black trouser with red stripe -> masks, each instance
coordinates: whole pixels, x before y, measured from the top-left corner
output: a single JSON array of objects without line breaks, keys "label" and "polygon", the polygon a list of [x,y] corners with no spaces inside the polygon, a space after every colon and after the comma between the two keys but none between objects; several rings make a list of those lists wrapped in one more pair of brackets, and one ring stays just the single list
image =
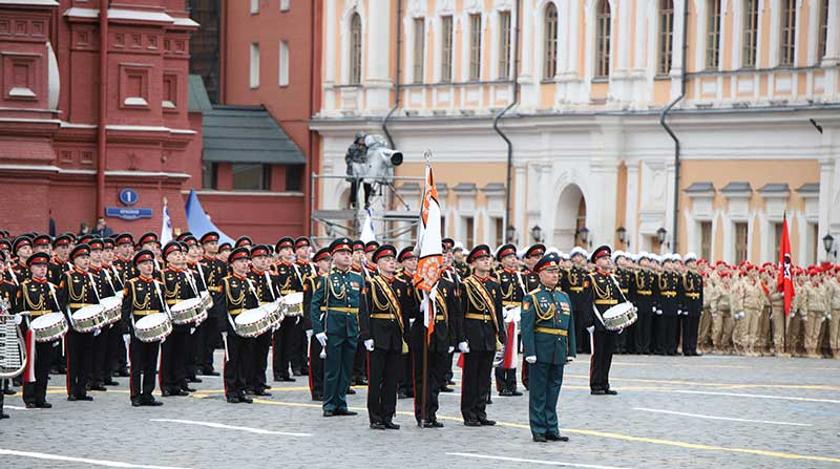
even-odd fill
[{"label": "black trouser with red stripe", "polygon": [[266,378],[266,372],[268,360],[268,355],[271,347],[272,339],[272,331],[270,330],[253,339],[253,354],[248,360],[248,375],[246,381],[246,386],[247,390],[263,392],[267,387]]},{"label": "black trouser with red stripe", "polygon": [[152,400],[152,392],[154,391],[160,342],[158,341],[147,343],[141,341],[132,335],[129,348],[130,360],[130,396],[132,401],[137,399],[148,401]]},{"label": "black trouser with red stripe", "polygon": [[53,341],[50,342],[35,342],[35,362],[34,366],[35,382],[29,383],[24,382],[23,387],[23,401],[28,404],[40,404],[46,402],[46,394],[48,381],[49,371],[54,359],[55,352],[61,342]]},{"label": "black trouser with red stripe", "polygon": [[68,397],[84,397],[87,393],[86,386],[93,366],[94,340],[93,333],[80,333],[74,330],[70,330],[66,336],[66,352],[67,364],[66,385]]},{"label": "black trouser with red stripe", "polygon": [[592,333],[592,351],[590,367],[590,389],[593,391],[605,391],[610,389],[609,380],[609,373],[613,354],[615,346],[616,333],[603,329],[596,328]]},{"label": "black trouser with red stripe", "polygon": [[492,365],[495,351],[471,351],[464,355],[462,382],[461,409],[464,421],[479,421],[486,420],[486,400],[490,393],[490,386]]},{"label": "black trouser with red stripe", "polygon": [[175,392],[186,387],[186,370],[187,362],[192,360],[189,347],[189,325],[175,325],[172,332],[166,339],[161,346],[160,385],[162,391]]},{"label": "black trouser with red stripe", "polygon": [[223,371],[226,397],[243,397],[246,383],[247,361],[251,359],[251,349],[253,340],[238,336],[235,332],[230,320],[225,320],[227,348],[226,349],[226,360],[224,364]]},{"label": "black trouser with red stripe", "polygon": [[112,352],[112,339],[111,334],[115,328],[112,326],[105,326],[98,335],[93,338],[93,356],[92,369],[88,381],[91,385],[102,385],[106,382],[111,381],[110,368],[110,360]]},{"label": "black trouser with red stripe", "polygon": [[298,318],[289,316],[283,319],[281,323],[281,327],[274,332],[273,339],[273,374],[275,380],[290,378],[290,366],[292,362],[296,344],[296,332],[301,328],[296,323]]}]

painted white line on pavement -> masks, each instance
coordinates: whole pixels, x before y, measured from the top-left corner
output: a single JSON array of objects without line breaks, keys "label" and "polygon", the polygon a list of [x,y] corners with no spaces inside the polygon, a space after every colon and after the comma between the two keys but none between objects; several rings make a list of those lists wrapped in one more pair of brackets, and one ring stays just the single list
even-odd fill
[{"label": "painted white line on pavement", "polygon": [[745,393],[718,392],[708,391],[676,390],[669,390],[668,392],[688,394],[709,395],[714,395],[751,398],[779,400],[786,400],[810,402],[815,402],[836,404],[840,404],[840,400],[817,398],[811,398],[787,396],[769,395]]},{"label": "painted white line on pavement", "polygon": [[17,406],[11,405],[4,405],[4,408],[7,409],[18,410],[22,411],[26,411],[31,410],[24,407]]},{"label": "painted white line on pavement", "polygon": [[177,423],[189,425],[203,426],[207,427],[242,431],[252,433],[270,435],[292,436],[295,437],[310,437],[313,435],[309,433],[284,432],[255,428],[238,426],[234,426],[217,423],[175,419],[150,419],[150,421],[155,422]]},{"label": "painted white line on pavement", "polygon": [[127,463],[116,461],[102,460],[74,457],[44,453],[13,450],[4,449],[0,449],[0,455],[5,455],[46,460],[72,462],[98,466],[122,468],[166,469],[188,469],[170,466],[163,466]]},{"label": "painted white line on pavement", "polygon": [[614,466],[595,465],[542,460],[519,458],[468,453],[450,452],[452,453],[445,453],[448,455],[479,459],[485,459],[503,461],[523,463],[537,464],[553,466],[572,467],[594,469],[628,469]]},{"label": "painted white line on pavement", "polygon": [[638,407],[633,409],[635,410],[665,414],[692,417],[704,419],[730,421],[752,423],[757,423],[775,425],[782,425],[808,427],[814,426],[811,424],[797,423],[776,421],[758,420],[754,420],[739,418],[714,416],[699,414],[688,413],[658,409],[644,408]]}]

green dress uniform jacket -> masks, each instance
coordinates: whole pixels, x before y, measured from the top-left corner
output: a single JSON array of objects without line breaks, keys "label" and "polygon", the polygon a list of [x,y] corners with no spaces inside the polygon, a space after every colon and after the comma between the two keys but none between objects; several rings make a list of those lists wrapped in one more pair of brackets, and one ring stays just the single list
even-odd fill
[{"label": "green dress uniform jacket", "polygon": [[565,364],[567,358],[576,356],[576,346],[571,302],[567,294],[557,289],[550,289],[542,286],[525,296],[521,318],[521,331],[525,357],[536,356],[538,363]]}]

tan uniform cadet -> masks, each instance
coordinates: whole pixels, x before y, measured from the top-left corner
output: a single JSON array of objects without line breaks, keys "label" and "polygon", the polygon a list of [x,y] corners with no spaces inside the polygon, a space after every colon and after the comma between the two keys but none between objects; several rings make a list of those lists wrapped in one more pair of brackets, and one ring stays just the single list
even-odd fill
[{"label": "tan uniform cadet", "polygon": [[812,358],[817,358],[821,357],[820,346],[823,335],[826,312],[828,305],[826,301],[827,297],[823,283],[818,277],[814,277],[807,283],[803,293],[807,294],[807,318],[805,326],[805,331],[804,344],[806,355]]},{"label": "tan uniform cadet", "polygon": [[711,308],[713,291],[720,280],[716,272],[711,272],[704,280],[703,302],[698,334],[698,346],[701,352],[706,352],[711,345],[712,319],[712,312]]},{"label": "tan uniform cadet", "polygon": [[830,317],[828,325],[828,340],[831,351],[834,358],[840,358],[840,282],[836,276],[827,277],[826,286],[830,294]]},{"label": "tan uniform cadet", "polygon": [[788,352],[795,356],[803,356],[802,350],[803,342],[802,338],[807,321],[807,312],[808,308],[807,301],[807,295],[805,291],[807,280],[803,275],[796,278],[795,293],[791,307],[791,312],[788,324],[787,335]]},{"label": "tan uniform cadet", "polygon": [[737,322],[733,338],[733,342],[735,346],[736,352],[750,356],[756,356],[755,347],[759,319],[767,300],[766,295],[759,280],[753,274],[749,274],[742,278],[733,290],[732,299],[732,310],[743,315],[742,319]]},{"label": "tan uniform cadet", "polygon": [[772,348],[776,356],[791,356],[785,348],[785,338],[784,333],[790,323],[790,318],[787,319],[787,326],[781,322],[785,320],[784,309],[784,293],[777,290],[778,289],[774,287],[770,289],[769,301],[770,303],[770,321],[772,328]]},{"label": "tan uniform cadet", "polygon": [[729,276],[722,277],[712,292],[714,297],[711,299],[712,323],[712,340],[715,351],[719,353],[731,353],[731,340],[734,327],[734,320],[731,308],[731,303],[730,290],[734,281]]}]

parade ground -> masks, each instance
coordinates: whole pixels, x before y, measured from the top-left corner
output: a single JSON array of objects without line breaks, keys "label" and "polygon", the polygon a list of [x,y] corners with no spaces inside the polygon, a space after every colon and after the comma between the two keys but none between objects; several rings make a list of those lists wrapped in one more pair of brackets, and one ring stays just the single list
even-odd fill
[{"label": "parade ground", "polygon": [[106,392],[92,392],[96,402],[66,402],[62,376],[52,376],[48,398],[55,407],[49,410],[25,409],[19,395],[6,399],[10,419],[0,422],[0,459],[5,467],[26,468],[65,467],[176,467],[180,468],[369,467],[374,459],[378,467],[579,467],[583,468],[760,467],[828,468],[840,466],[840,361],[828,360],[710,356],[697,357],[615,356],[611,378],[612,388],[620,391],[617,396],[590,396],[588,386],[588,355],[567,366],[559,407],[561,433],[570,437],[570,442],[532,443],[528,425],[527,397],[494,397],[487,416],[499,422],[495,427],[465,428],[459,415],[459,385],[453,393],[442,393],[438,417],[445,429],[420,429],[415,425],[410,400],[399,400],[397,422],[403,426],[399,431],[369,430],[365,406],[365,388],[347,399],[358,416],[323,418],[319,403],[310,401],[305,376],[292,383],[273,383],[272,396],[256,399],[252,405],[224,403],[221,378],[207,376],[192,396],[163,398],[165,406],[132,408],[129,403],[126,379]]}]

